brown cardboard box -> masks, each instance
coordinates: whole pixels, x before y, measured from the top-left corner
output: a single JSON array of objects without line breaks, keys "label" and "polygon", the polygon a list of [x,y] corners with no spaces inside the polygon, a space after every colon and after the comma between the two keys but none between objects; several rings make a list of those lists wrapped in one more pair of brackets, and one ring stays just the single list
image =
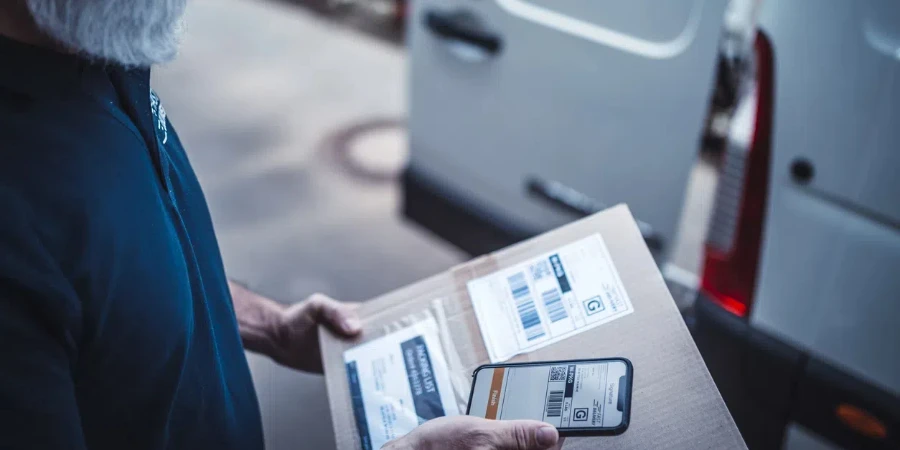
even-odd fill
[{"label": "brown cardboard box", "polygon": [[363,336],[356,342],[341,341],[326,331],[320,330],[321,346],[332,418],[339,450],[360,449],[360,441],[355,424],[343,354],[346,349],[386,334],[386,327],[399,319],[426,309],[437,298],[445,299],[446,325],[463,368],[469,375],[477,366],[490,362],[466,287],[468,281],[550,251],[595,233],[601,234],[634,309],[633,313],[541,349],[514,357],[510,362],[608,357],[621,356],[631,360],[635,369],[630,426],[624,434],[612,437],[568,438],[564,449],[639,449],[654,448],[727,449],[746,447],[698,352],[661,275],[642,239],[628,208],[620,205],[484,257],[478,258],[445,272],[364,303],[358,311],[365,322]]}]

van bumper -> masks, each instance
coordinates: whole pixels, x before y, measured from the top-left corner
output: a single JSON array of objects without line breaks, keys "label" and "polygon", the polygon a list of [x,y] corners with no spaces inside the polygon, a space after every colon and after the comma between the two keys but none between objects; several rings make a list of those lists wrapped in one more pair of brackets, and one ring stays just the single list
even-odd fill
[{"label": "van bumper", "polygon": [[[704,294],[700,293],[694,306],[691,332],[713,378],[750,449],[764,449],[781,448],[787,426],[796,423],[843,448],[900,449],[900,398],[850,374],[831,364],[792,346],[751,326],[747,321],[726,311]],[[853,430],[836,416],[839,405],[851,405],[866,411],[885,425],[886,435],[882,438],[870,437]]]}]

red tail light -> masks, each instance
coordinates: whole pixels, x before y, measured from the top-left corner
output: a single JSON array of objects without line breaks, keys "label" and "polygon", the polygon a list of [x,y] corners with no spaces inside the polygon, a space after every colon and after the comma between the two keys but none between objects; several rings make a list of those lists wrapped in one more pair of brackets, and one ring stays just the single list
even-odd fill
[{"label": "red tail light", "polygon": [[720,174],[706,247],[705,261],[701,284],[701,290],[727,310],[739,316],[746,316],[749,311],[753,298],[761,247],[770,169],[773,86],[773,57],[770,43],[762,33],[758,33],[755,42],[755,58],[756,80],[755,88],[748,92],[750,104],[739,105],[735,117],[735,126],[739,127],[741,119],[747,122],[746,138],[741,142],[740,136],[729,144],[721,163]]}]

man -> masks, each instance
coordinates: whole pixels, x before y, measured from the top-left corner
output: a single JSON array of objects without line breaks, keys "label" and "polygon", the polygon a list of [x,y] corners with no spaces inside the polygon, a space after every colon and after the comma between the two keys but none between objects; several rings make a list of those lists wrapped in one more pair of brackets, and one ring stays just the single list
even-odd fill
[{"label": "man", "polygon": [[[174,58],[185,0],[2,0],[0,8],[0,266],[0,448],[73,449],[260,449],[263,444],[260,415],[243,348],[265,354],[281,364],[304,371],[321,372],[316,329],[320,324],[347,338],[360,332],[360,324],[351,307],[317,294],[288,308],[227,281],[205,200],[178,138],[157,95],[149,88],[149,66]],[[558,443],[558,434],[551,425],[530,421],[498,422],[466,417],[435,419],[387,446],[391,448],[486,448],[543,449]]]}]

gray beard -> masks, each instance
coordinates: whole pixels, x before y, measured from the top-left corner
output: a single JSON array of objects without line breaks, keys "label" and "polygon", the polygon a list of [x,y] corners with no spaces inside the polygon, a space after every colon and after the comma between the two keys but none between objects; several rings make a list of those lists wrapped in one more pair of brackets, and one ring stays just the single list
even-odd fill
[{"label": "gray beard", "polygon": [[176,56],[183,26],[182,18],[187,0],[27,0],[27,6],[37,25],[42,31],[70,50],[92,59],[114,62],[129,67],[146,67],[171,60]]}]

